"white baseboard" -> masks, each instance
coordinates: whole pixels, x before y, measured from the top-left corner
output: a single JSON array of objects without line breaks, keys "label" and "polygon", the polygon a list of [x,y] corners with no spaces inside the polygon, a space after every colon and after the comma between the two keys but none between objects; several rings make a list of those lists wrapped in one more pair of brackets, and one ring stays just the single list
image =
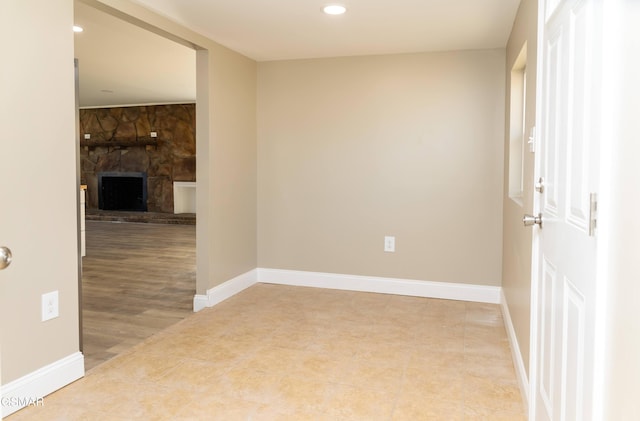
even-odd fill
[{"label": "white baseboard", "polygon": [[390,278],[311,272],[262,268],[258,268],[223,283],[207,291],[207,294],[194,295],[194,313],[207,307],[211,307],[227,299],[258,282],[287,285],[369,292],[467,301],[497,304],[501,303],[501,287],[470,284],[436,282]]},{"label": "white baseboard", "polygon": [[31,404],[32,405],[42,404],[45,396],[83,377],[85,373],[84,366],[84,357],[82,353],[78,352],[39,369],[29,374],[2,386],[2,417],[5,417]]},{"label": "white baseboard", "polygon": [[512,353],[512,356],[521,393],[525,407],[525,413],[528,413],[529,403],[529,383],[527,374],[515,331],[510,314],[507,301],[503,291],[501,291],[501,308],[504,322]]},{"label": "white baseboard", "polygon": [[501,287],[467,284],[436,282],[400,279],[312,272],[258,268],[257,282],[266,283],[324,288],[400,295],[468,301],[499,304]]},{"label": "white baseboard", "polygon": [[254,269],[225,282],[207,291],[206,295],[194,295],[194,312],[197,312],[207,307],[212,307],[221,302],[229,298],[247,288],[253,285],[257,282],[258,275],[257,269]]}]

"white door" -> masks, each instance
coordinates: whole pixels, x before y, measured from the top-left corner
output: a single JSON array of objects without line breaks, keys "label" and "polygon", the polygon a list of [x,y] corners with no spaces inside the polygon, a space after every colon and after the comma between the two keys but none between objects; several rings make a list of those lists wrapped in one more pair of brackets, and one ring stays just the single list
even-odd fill
[{"label": "white door", "polygon": [[599,94],[599,26],[596,20],[598,4],[597,0],[541,0],[540,4],[539,27],[541,34],[539,49],[541,83],[538,98],[539,149],[536,154],[536,180],[543,176],[543,192],[536,192],[535,205],[542,215],[542,227],[535,227],[534,239],[532,329],[533,339],[531,419],[544,420],[590,420],[593,416],[593,398],[596,265],[596,236],[591,222],[592,212],[591,197],[595,198],[598,174]]}]

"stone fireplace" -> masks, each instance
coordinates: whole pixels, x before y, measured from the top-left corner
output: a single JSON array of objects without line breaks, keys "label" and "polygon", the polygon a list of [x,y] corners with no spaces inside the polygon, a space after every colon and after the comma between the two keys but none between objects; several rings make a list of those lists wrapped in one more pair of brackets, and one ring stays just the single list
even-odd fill
[{"label": "stone fireplace", "polygon": [[[194,182],[196,169],[195,142],[195,104],[162,105],[87,109],[80,109],[81,183],[87,185],[87,209],[104,209],[104,190],[104,177],[107,173],[112,178],[119,173],[125,179],[133,174],[144,174],[142,182],[146,194],[138,192],[140,209],[151,212],[174,213],[173,192],[174,182]],[[112,183],[110,197],[115,200],[122,200],[118,192],[130,188],[134,180],[109,180],[107,184]]]}]

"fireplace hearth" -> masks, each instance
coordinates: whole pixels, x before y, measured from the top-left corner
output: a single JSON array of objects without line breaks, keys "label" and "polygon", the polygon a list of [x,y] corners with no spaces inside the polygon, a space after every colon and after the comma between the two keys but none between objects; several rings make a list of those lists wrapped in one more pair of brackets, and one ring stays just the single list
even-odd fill
[{"label": "fireplace hearth", "polygon": [[136,211],[147,212],[147,174],[143,172],[100,172],[98,176],[99,209],[104,210],[129,211]]}]

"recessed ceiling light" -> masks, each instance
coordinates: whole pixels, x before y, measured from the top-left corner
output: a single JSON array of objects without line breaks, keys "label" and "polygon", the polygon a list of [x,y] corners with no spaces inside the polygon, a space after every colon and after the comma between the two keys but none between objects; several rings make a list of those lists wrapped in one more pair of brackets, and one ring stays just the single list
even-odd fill
[{"label": "recessed ceiling light", "polygon": [[83,32],[83,28],[81,26],[75,25],[73,27],[73,31],[77,33]]},{"label": "recessed ceiling light", "polygon": [[331,15],[340,15],[345,13],[347,9],[343,6],[339,5],[328,5],[323,8],[324,13]]}]

